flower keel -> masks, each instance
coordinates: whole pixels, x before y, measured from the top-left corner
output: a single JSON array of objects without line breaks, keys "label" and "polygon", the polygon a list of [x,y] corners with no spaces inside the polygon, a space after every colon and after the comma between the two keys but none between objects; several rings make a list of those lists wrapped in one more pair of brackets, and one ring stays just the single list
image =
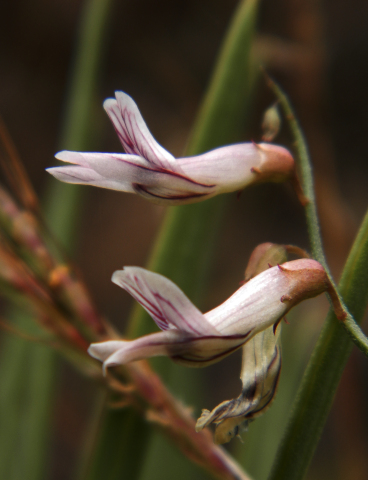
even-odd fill
[{"label": "flower keel", "polygon": [[190,301],[178,287],[165,277],[138,267],[128,267],[114,273],[112,281],[125,289],[145,308],[162,331],[133,340],[95,343],[91,345],[89,351],[91,355],[104,362],[104,368],[158,355],[167,355],[177,362],[190,367],[204,367],[220,360],[242,346],[259,332],[278,323],[291,308],[302,300],[319,294],[328,289],[328,280],[322,266],[314,260],[301,259],[273,267],[251,279],[222,304],[203,315]]},{"label": "flower keel", "polygon": [[194,203],[219,194],[242,190],[249,185],[265,182],[281,182],[295,177],[295,165],[291,154],[283,147],[267,144],[244,143],[222,147],[200,155],[176,159],[160,145],[156,141],[149,131],[134,101],[123,92],[115,92],[116,99],[107,99],[104,103],[104,107],[118,135],[126,154],[87,153],[63,151],[56,154],[56,158],[75,165],[47,169],[47,171],[61,181],[68,183],[86,184],[109,189],[135,193],[156,203],[170,205]]}]

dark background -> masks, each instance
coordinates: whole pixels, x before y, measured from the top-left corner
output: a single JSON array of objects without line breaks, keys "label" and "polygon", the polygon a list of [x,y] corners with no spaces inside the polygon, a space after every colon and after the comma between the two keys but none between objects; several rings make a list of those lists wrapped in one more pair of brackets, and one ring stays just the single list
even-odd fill
[{"label": "dark background", "polygon": [[[332,269],[337,279],[367,205],[368,62],[368,7],[366,1],[266,0],[261,3],[258,34],[254,49],[256,55],[289,93],[307,137],[315,168],[317,195],[326,252]],[[237,2],[232,0],[181,0],[173,2],[168,0],[116,0],[110,25],[96,103],[98,130],[95,148],[100,151],[122,151],[111,124],[100,106],[103,100],[120,88],[134,97],[154,137],[177,157],[184,149],[197,108],[204,93],[223,37]],[[14,0],[2,2],[0,20],[0,111],[40,197],[50,180],[44,169],[55,164],[53,156],[60,148],[60,127],[62,123],[70,69],[83,2],[79,0]],[[88,188],[77,249],[73,255],[81,269],[100,309],[122,330],[131,304],[131,298],[109,282],[112,272],[124,265],[144,265],[165,209],[128,194]],[[303,213],[292,191],[285,187],[270,185],[244,191],[239,200],[233,194],[217,248],[207,296],[201,307],[208,309],[218,304],[237,288],[250,252],[259,243],[266,241],[294,243],[308,249]],[[342,381],[340,390],[310,473],[310,478],[365,480],[368,476],[366,393],[367,364],[362,355],[355,351]],[[54,464],[52,478],[65,478],[83,439],[83,431],[91,387],[66,366],[55,415]],[[262,111],[273,101],[262,80],[254,97],[251,127],[246,138],[259,140]],[[284,127],[277,141],[290,146],[288,131]],[[217,393],[220,402],[227,393]]]}]

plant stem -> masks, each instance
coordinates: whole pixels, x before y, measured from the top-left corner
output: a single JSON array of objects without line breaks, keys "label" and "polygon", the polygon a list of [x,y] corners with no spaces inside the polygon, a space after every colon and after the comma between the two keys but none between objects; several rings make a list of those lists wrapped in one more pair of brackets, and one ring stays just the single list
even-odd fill
[{"label": "plant stem", "polygon": [[313,257],[322,264],[328,276],[332,286],[346,315],[345,319],[343,319],[342,324],[350,337],[360,350],[368,356],[368,338],[363,332],[347,308],[335,284],[327,263],[323,248],[322,240],[320,230],[314,189],[314,185],[311,162],[306,140],[294,112],[289,100],[286,95],[278,85],[268,77],[268,84],[274,92],[278,99],[283,109],[295,141],[295,146],[297,151],[300,169],[303,192],[308,201],[305,205],[306,220]]},{"label": "plant stem", "polygon": [[[269,480],[301,480],[304,476],[311,460],[330,409],[343,371],[351,351],[352,345],[349,338],[343,331],[332,310],[328,315],[316,346],[303,377],[286,431],[284,438],[280,446]],[[362,321],[368,300],[368,280],[367,275],[368,253],[368,213],[367,213],[350,253],[339,284],[340,291],[348,306],[358,321]]]},{"label": "plant stem", "polygon": [[[279,448],[269,480],[299,480],[304,477],[317,445],[343,371],[352,347],[348,336],[344,335],[341,325],[348,331],[350,337],[364,353],[367,353],[367,339],[354,319],[361,322],[368,302],[368,212],[364,219],[345,266],[339,286],[340,296],[335,287],[327,265],[323,251],[315,200],[311,165],[305,140],[288,99],[279,87],[269,79],[269,83],[279,100],[284,110],[294,137],[300,164],[302,185],[309,202],[305,207],[308,227],[313,255],[325,268],[347,314],[343,322],[339,321],[331,309],[302,380],[284,438]],[[342,297],[347,304],[342,303]],[[354,314],[353,318],[349,310]]]}]

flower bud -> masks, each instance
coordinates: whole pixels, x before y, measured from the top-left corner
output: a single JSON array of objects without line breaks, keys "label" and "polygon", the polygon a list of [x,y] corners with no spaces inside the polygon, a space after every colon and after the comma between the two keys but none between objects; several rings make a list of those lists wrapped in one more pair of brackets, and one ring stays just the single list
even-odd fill
[{"label": "flower bud", "polygon": [[263,117],[262,126],[263,133],[262,140],[266,142],[272,142],[279,132],[281,125],[281,119],[278,108],[277,104],[274,104],[266,110]]}]

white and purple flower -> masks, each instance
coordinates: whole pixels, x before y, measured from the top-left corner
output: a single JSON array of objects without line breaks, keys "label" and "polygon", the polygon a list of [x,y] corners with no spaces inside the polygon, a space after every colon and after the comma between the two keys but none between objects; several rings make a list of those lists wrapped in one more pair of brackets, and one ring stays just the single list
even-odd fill
[{"label": "white and purple flower", "polygon": [[138,267],[127,267],[113,274],[112,281],[130,293],[148,312],[162,331],[144,336],[134,340],[113,340],[92,344],[89,349],[90,355],[103,362],[104,371],[110,367],[154,356],[167,355],[180,364],[192,367],[203,367],[216,362],[235,351],[259,332],[278,323],[293,306],[305,299],[313,297],[329,289],[329,281],[324,269],[317,261],[309,259],[299,259],[270,268],[256,276],[243,285],[223,304],[204,314],[199,311],[176,285],[165,277]]},{"label": "white and purple flower", "polygon": [[222,193],[239,191],[252,184],[267,182],[280,182],[295,178],[295,168],[294,161],[289,151],[280,146],[264,143],[243,143],[221,147],[200,155],[175,159],[171,154],[158,144],[149,131],[133,99],[123,92],[115,92],[116,99],[107,99],[104,103],[104,107],[113,124],[126,153],[89,153],[62,151],[55,155],[57,159],[73,164],[72,166],[55,167],[47,169],[55,178],[67,183],[84,184],[138,194],[156,203],[170,205],[194,203]]}]

